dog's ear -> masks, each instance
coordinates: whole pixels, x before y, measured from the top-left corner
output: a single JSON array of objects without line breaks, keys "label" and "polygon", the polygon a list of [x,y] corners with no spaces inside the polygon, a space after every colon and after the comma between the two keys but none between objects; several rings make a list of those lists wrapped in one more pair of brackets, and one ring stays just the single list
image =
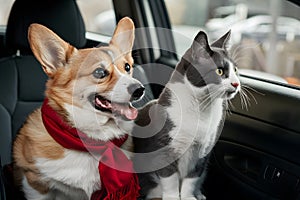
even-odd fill
[{"label": "dog's ear", "polygon": [[135,29],[133,21],[128,17],[124,17],[119,21],[115,30],[112,38],[110,42],[110,44],[115,46],[120,49],[122,54],[127,54],[131,55],[131,53],[134,41],[134,29]]},{"label": "dog's ear", "polygon": [[46,27],[42,25],[34,23],[35,24],[31,24],[28,30],[28,37],[31,49],[33,53],[37,59],[41,64],[46,74],[51,78],[59,67],[64,67],[68,60],[76,48],[72,46],[63,40],[57,35]]}]

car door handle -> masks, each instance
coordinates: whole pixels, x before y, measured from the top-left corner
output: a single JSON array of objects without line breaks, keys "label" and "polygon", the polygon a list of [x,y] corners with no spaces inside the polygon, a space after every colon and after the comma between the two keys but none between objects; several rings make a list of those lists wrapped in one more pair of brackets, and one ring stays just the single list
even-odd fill
[{"label": "car door handle", "polygon": [[224,162],[227,166],[228,167],[235,171],[235,172],[254,180],[257,180],[259,177],[263,166],[261,160],[258,158],[253,157],[246,154],[240,153],[225,153],[224,156]]}]

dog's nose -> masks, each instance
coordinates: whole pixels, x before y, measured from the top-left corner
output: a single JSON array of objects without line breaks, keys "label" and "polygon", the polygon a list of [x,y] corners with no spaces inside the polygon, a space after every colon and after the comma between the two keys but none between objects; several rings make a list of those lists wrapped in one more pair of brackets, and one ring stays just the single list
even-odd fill
[{"label": "dog's nose", "polygon": [[133,84],[131,85],[127,88],[129,93],[130,95],[131,93],[131,100],[137,100],[141,98],[143,96],[145,88],[140,84]]}]

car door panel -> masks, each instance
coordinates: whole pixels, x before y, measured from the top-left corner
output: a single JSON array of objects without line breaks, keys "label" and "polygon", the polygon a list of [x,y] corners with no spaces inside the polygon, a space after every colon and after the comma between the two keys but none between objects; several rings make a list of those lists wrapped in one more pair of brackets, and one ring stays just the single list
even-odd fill
[{"label": "car door panel", "polygon": [[214,149],[213,154],[208,172],[208,177],[205,186],[208,199],[270,199],[281,199],[286,200],[299,198],[300,184],[300,160],[299,105],[299,90],[295,88],[289,87],[242,76],[241,79],[242,83],[251,87],[251,93],[248,98],[252,98],[252,105],[247,109],[241,109],[241,101],[237,97],[233,102],[233,107],[227,116],[223,130],[219,140]]}]

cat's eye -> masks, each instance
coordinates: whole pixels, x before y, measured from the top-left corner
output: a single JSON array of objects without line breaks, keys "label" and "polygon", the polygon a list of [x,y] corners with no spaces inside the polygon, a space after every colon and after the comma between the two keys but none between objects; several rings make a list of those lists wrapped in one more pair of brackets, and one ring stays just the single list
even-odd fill
[{"label": "cat's eye", "polygon": [[237,73],[238,72],[238,68],[236,67],[234,67],[234,72]]},{"label": "cat's eye", "polygon": [[222,76],[224,72],[223,71],[223,70],[219,68],[217,69],[216,70],[216,74],[220,76]]},{"label": "cat's eye", "polygon": [[124,67],[125,71],[129,73],[131,71],[131,67],[127,62]]},{"label": "cat's eye", "polygon": [[106,69],[102,68],[98,68],[93,71],[93,76],[98,79],[101,79],[107,76],[108,75],[108,71]]}]

